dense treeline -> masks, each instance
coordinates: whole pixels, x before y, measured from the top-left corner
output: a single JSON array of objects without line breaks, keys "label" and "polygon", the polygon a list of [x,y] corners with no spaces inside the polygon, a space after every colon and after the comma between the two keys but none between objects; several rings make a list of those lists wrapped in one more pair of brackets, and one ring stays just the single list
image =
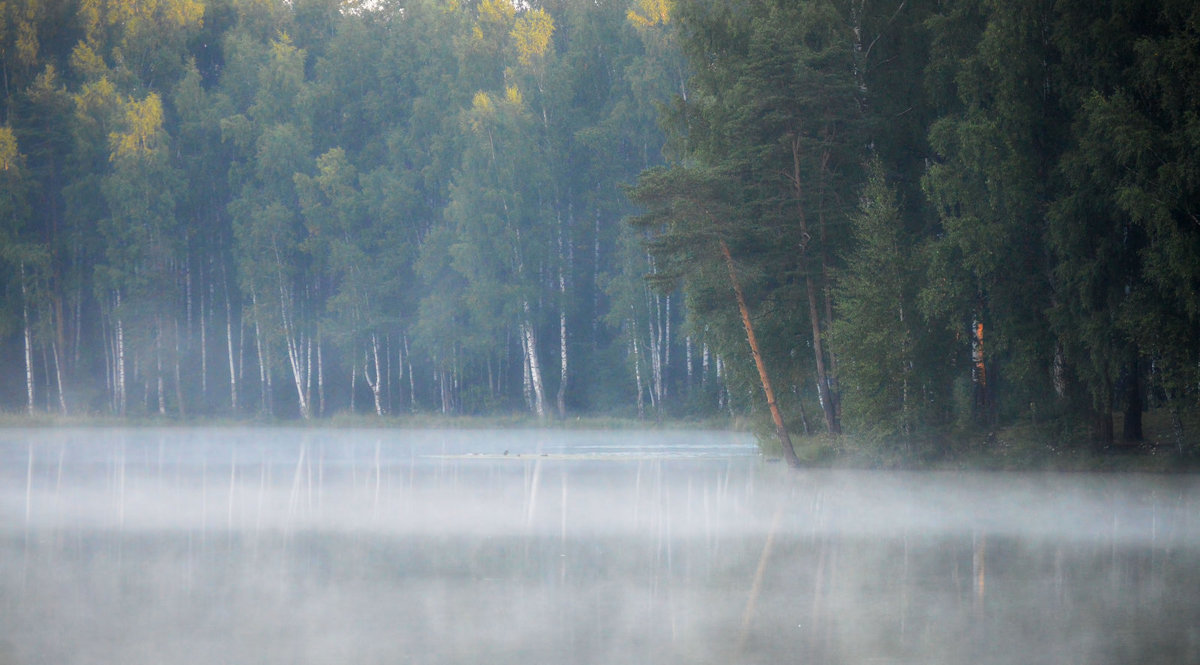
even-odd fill
[{"label": "dense treeline", "polygon": [[661,159],[663,140],[654,107],[683,88],[683,63],[666,24],[626,0],[513,4],[505,0],[348,3],[337,0],[8,0],[0,5],[0,179],[0,329],[4,375],[0,395],[5,409],[75,413],[316,417],[343,411],[481,413],[528,411],[547,417],[571,413],[678,414],[727,404],[716,357],[683,329],[679,298],[651,291],[641,279],[654,265],[622,218],[632,210],[620,188]]},{"label": "dense treeline", "polygon": [[748,410],[775,418],[776,431],[917,435],[963,425],[991,429],[1018,421],[1088,427],[1097,441],[1137,440],[1148,409],[1171,415],[1178,435],[1200,392],[1200,9],[1181,1],[1087,3],[1068,0],[681,0],[340,2],[336,0],[9,0],[0,6],[0,180],[0,334],[5,408],[90,413],[321,416],[340,411],[656,415]]},{"label": "dense treeline", "polygon": [[[656,233],[649,247],[665,282],[682,281],[690,313],[713,333],[716,348],[731,358],[754,331],[763,359],[759,373],[749,361],[730,363],[736,394],[767,390],[781,409],[780,430],[914,434],[965,424],[989,429],[1019,421],[1088,427],[1098,442],[1140,440],[1143,413],[1152,408],[1171,415],[1181,438],[1181,414],[1195,410],[1200,382],[1200,9],[1191,2],[1020,0],[1005,1],[682,0],[675,7],[680,43],[692,71],[687,93],[667,113],[676,160],[643,173],[632,195],[647,210],[633,222]],[[747,316],[739,316],[734,296],[748,303]]]}]

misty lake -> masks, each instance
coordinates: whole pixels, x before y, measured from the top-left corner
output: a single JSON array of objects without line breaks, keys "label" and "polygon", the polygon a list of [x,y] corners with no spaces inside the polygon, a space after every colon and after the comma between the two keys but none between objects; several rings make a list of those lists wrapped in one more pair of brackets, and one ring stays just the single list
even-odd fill
[{"label": "misty lake", "polygon": [[748,435],[705,431],[492,431],[183,428],[175,429],[0,429],[0,664],[388,664],[1067,663],[1200,663],[1200,482],[1196,476],[793,471],[763,460]]}]

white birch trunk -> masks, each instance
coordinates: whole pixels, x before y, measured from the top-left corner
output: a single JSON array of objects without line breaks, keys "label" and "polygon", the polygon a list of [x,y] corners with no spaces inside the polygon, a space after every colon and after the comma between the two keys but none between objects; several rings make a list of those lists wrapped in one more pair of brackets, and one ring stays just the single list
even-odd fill
[{"label": "white birch trunk", "polygon": [[[201,389],[202,402],[207,406],[207,337],[206,330],[207,328],[208,314],[206,310],[206,302],[211,307],[211,293],[207,299],[205,297],[205,291],[202,287],[201,291],[199,313],[200,313],[199,324],[200,341]],[[178,371],[178,359],[176,362],[176,368]],[[189,329],[188,333],[190,338],[191,331]]]},{"label": "white birch trunk", "polygon": [[306,387],[308,383],[307,368],[305,362],[305,340],[296,337],[290,316],[288,295],[281,278],[279,287],[280,309],[286,348],[290,367],[297,394],[298,407],[301,417],[305,420],[311,420],[311,414]]},{"label": "white birch trunk", "polygon": [[[568,351],[568,335],[566,309],[567,303],[567,274],[571,270],[573,262],[573,251],[568,247],[564,247],[564,224],[560,219],[558,227],[558,240],[557,244],[558,254],[559,319],[560,367],[560,380],[556,398],[556,405],[559,419],[566,419],[566,403],[565,398],[568,385],[569,374]],[[573,215],[568,210],[568,223]]]},{"label": "white birch trunk", "polygon": [[642,419],[645,415],[642,378],[640,364],[640,353],[636,331],[636,322],[630,321],[630,328],[633,333],[631,336],[632,353],[634,362],[634,370],[637,395],[636,399],[638,418]]},{"label": "white birch trunk", "polygon": [[160,316],[155,318],[155,371],[156,387],[157,409],[160,416],[165,416],[166,411],[163,370],[162,347],[162,328]]},{"label": "white birch trunk", "polygon": [[407,336],[406,333],[403,337],[403,349],[407,365],[407,372],[409,380],[410,392],[410,411],[416,412],[415,379],[412,366],[411,355],[409,352]]},{"label": "white birch trunk", "polygon": [[323,377],[323,369],[322,340],[318,339],[317,346],[317,374],[318,396],[318,416],[322,416],[326,413],[324,384]]},{"label": "white birch trunk", "polygon": [[65,415],[69,414],[63,384],[60,359],[60,354],[57,341],[53,341],[52,345],[58,400],[61,413]]},{"label": "white birch trunk", "polygon": [[530,308],[527,302],[522,305],[527,317],[523,325],[523,332],[526,361],[529,370],[530,382],[533,395],[533,411],[540,420],[545,417],[545,397],[539,360],[538,356],[536,335],[531,321],[528,316]]},{"label": "white birch trunk", "polygon": [[532,383],[530,367],[528,360],[528,350],[526,342],[526,335],[525,326],[522,324],[519,331],[519,335],[522,354],[522,377],[523,397],[527,410],[534,411]]},{"label": "white birch trunk", "polygon": [[693,347],[691,334],[685,336],[685,350],[686,372],[687,385],[689,392],[693,384],[694,369],[693,364]]},{"label": "white birch trunk", "polygon": [[[383,416],[385,412],[382,401],[382,386],[377,334],[371,333],[371,346],[369,355],[364,349],[363,377],[372,392],[374,405],[377,416]],[[373,366],[374,375],[373,377],[370,370]]]},{"label": "white birch trunk", "polygon": [[[664,373],[669,372],[670,364],[671,342],[671,296],[668,294],[665,298],[665,311],[663,328],[664,332],[664,337],[662,346],[664,357],[662,365]],[[664,375],[663,392],[664,398],[668,389],[668,384]]]},{"label": "white birch trunk", "polygon": [[27,401],[26,407],[29,415],[33,415],[35,411],[35,388],[33,362],[32,334],[27,297],[27,290],[24,281],[24,268],[22,264],[20,271],[22,299],[24,355]]},{"label": "white birch trunk", "polygon": [[271,374],[269,366],[269,359],[263,345],[260,315],[256,293],[256,289],[252,285],[251,290],[251,298],[254,318],[255,341],[260,377],[261,407],[264,413],[269,415],[273,413],[271,397]]},{"label": "white birch trunk", "polygon": [[305,421],[312,418],[305,387],[306,383],[303,340],[296,340],[288,331],[285,324],[286,344],[290,368],[297,392],[298,408],[301,416]]},{"label": "white birch trunk", "polygon": [[[116,372],[117,410],[119,416],[124,417],[127,410],[127,392],[123,327],[122,319],[118,313],[116,320],[115,340],[116,348]],[[118,310],[120,306],[120,295],[118,290],[116,300]]]},{"label": "white birch trunk", "polygon": [[227,346],[229,367],[231,411],[236,414],[238,410],[238,382],[235,359],[235,348],[232,330],[232,323],[233,319],[231,309],[231,305],[228,292],[228,284],[226,281],[225,286],[225,302]]},{"label": "white birch trunk", "polygon": [[[566,419],[566,406],[565,397],[568,380],[568,352],[567,323],[565,305],[560,310],[559,319],[560,363],[560,382],[556,397],[556,403],[559,419]],[[565,300],[565,287],[562,294]]]},{"label": "white birch trunk", "polygon": [[659,311],[659,299],[656,294],[652,299],[648,321],[648,338],[651,367],[651,404],[657,410],[661,410],[662,386],[661,326],[656,325]]}]

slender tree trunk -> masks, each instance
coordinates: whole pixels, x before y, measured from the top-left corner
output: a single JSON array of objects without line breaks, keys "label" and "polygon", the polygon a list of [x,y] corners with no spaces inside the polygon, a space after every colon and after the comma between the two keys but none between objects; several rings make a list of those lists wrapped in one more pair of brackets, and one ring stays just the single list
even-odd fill
[{"label": "slender tree trunk", "polygon": [[[565,399],[568,381],[568,359],[567,320],[564,302],[560,307],[559,318],[560,366],[560,380],[556,396],[556,405],[559,419],[565,419],[567,415]],[[560,295],[565,299],[565,287],[561,287]],[[563,278],[560,273],[560,285]]]},{"label": "slender tree trunk", "polygon": [[59,347],[57,341],[52,342],[52,354],[54,362],[55,374],[59,407],[62,414],[67,416],[68,410],[63,383],[60,359]]},{"label": "slender tree trunk", "polygon": [[528,367],[533,400],[533,412],[542,420],[545,416],[545,395],[538,353],[536,335],[529,314],[530,309],[527,302],[522,305],[526,315],[525,321],[522,325],[526,359],[526,363]]},{"label": "slender tree trunk", "polygon": [[322,417],[326,414],[325,392],[323,376],[323,356],[322,352],[323,342],[319,336],[317,343],[317,374],[318,396],[318,417]]},{"label": "slender tree trunk", "polygon": [[522,395],[527,410],[534,411],[534,402],[532,384],[532,377],[528,360],[528,352],[525,328],[523,324],[520,327],[519,333],[522,355]]},{"label": "slender tree trunk", "polygon": [[1123,422],[1123,440],[1127,442],[1137,442],[1143,440],[1142,414],[1143,404],[1139,361],[1135,358],[1131,364],[1126,392],[1125,407]]},{"label": "slender tree trunk", "polygon": [[407,335],[405,334],[402,339],[403,343],[403,350],[407,364],[407,370],[410,390],[409,394],[410,400],[410,411],[415,413],[416,407],[415,379],[412,367],[411,355],[408,346]]},{"label": "slender tree trunk", "polygon": [[437,373],[439,386],[441,408],[441,412],[444,416],[450,413],[449,397],[446,379],[446,371],[444,368],[440,368]]},{"label": "slender tree trunk", "polygon": [[984,344],[984,324],[977,318],[973,324],[971,332],[972,346],[973,407],[977,418],[985,418],[990,408],[990,395],[988,383],[988,375]]},{"label": "slender tree trunk", "polygon": [[[185,419],[187,414],[181,377],[181,346],[178,322],[178,319],[173,317],[173,333],[174,343],[173,372],[174,384],[177,402],[177,410],[180,417]],[[203,309],[201,310],[201,328],[203,331]],[[201,300],[201,308],[203,308],[203,299]]]},{"label": "slender tree trunk", "polygon": [[[564,223],[560,220],[558,227],[558,260],[559,314],[560,372],[560,380],[556,396],[556,404],[559,420],[566,418],[566,394],[569,376],[568,371],[568,336],[566,308],[567,304],[567,273],[571,270],[572,252],[564,247]],[[568,221],[572,215],[568,211]]]},{"label": "slender tree trunk", "polygon": [[299,413],[304,420],[310,420],[312,416],[309,403],[306,387],[308,379],[305,358],[306,349],[305,340],[302,336],[298,337],[294,330],[288,313],[287,298],[286,294],[281,288],[281,310],[283,321],[283,330],[285,337],[285,344],[293,380],[296,388]]},{"label": "slender tree trunk", "polygon": [[101,330],[104,353],[105,373],[105,394],[109,400],[109,413],[115,413],[115,346],[113,338],[111,315],[106,312],[101,311]]},{"label": "slender tree trunk", "polygon": [[1095,425],[1097,442],[1103,446],[1111,446],[1115,440],[1113,417],[1114,415],[1111,400],[1106,404],[1097,410],[1095,416]]},{"label": "slender tree trunk", "polygon": [[163,369],[163,351],[162,338],[163,332],[160,315],[155,317],[155,370],[157,409],[160,416],[166,416],[165,391]]},{"label": "slender tree trunk", "polygon": [[635,381],[637,393],[636,403],[638,416],[639,420],[643,419],[645,414],[644,408],[643,385],[640,364],[640,351],[638,343],[636,321],[632,320],[628,323],[631,331],[631,343],[634,366]]},{"label": "slender tree trunk", "polygon": [[662,364],[663,372],[663,397],[666,397],[670,388],[670,376],[672,340],[671,333],[671,311],[672,299],[669,293],[664,298],[663,325],[662,323],[663,338],[661,346],[663,351],[663,360]]},{"label": "slender tree trunk", "polygon": [[24,354],[26,393],[27,397],[26,404],[27,413],[32,416],[35,412],[35,389],[33,361],[32,329],[29,314],[28,293],[25,281],[25,273],[23,263],[20,268],[22,300]]},{"label": "slender tree trunk", "polygon": [[392,358],[390,340],[390,332],[384,337],[384,351],[385,365],[384,370],[385,374],[384,383],[384,406],[385,412],[394,412],[395,408],[392,389],[393,381]]},{"label": "slender tree trunk", "polygon": [[648,350],[650,361],[650,369],[651,373],[650,382],[651,405],[655,410],[657,416],[661,417],[662,403],[662,375],[661,352],[661,328],[655,324],[659,324],[658,295],[648,293],[648,318],[647,322],[648,342]]},{"label": "slender tree trunk", "polygon": [[686,386],[689,393],[689,398],[693,382],[694,369],[693,362],[693,345],[692,336],[689,334],[685,336],[685,356],[686,378]]},{"label": "slender tree trunk", "polygon": [[[382,400],[382,387],[377,335],[372,332],[370,355],[364,352],[363,376],[372,393],[376,416],[383,416],[385,412]],[[374,376],[369,371],[373,366]]]},{"label": "slender tree trunk", "polygon": [[807,257],[808,242],[811,237],[804,211],[801,185],[800,160],[800,138],[794,138],[792,143],[793,159],[793,171],[792,178],[802,239],[798,258],[800,270],[805,275],[806,294],[812,331],[812,341],[817,377],[818,396],[820,400],[828,432],[836,435],[841,433],[840,422],[837,416],[837,410],[830,389],[830,383],[826,368],[821,321],[815,284],[813,278],[809,273]]},{"label": "slender tree trunk", "polygon": [[[199,320],[201,386],[201,398],[202,408],[208,409],[208,397],[207,340],[207,331],[208,313],[206,305],[210,305],[211,297],[210,289],[200,288]],[[189,342],[192,338],[189,324],[188,336]],[[177,352],[176,370],[178,371],[179,360]]]},{"label": "slender tree trunk", "polygon": [[51,368],[51,363],[46,343],[42,343],[40,346],[42,357],[43,383],[46,387],[44,394],[45,403],[43,408],[47,412],[53,411],[52,400],[52,395],[50,388],[52,381],[50,372]]},{"label": "slender tree trunk", "polygon": [[255,342],[260,376],[261,407],[263,412],[268,415],[273,415],[271,375],[268,353],[263,343],[261,325],[261,316],[257,299],[256,290],[252,285],[251,290],[251,301],[254,317]]},{"label": "slender tree trunk", "polygon": [[[228,280],[224,279],[224,299],[226,319],[226,329],[227,345],[230,379],[230,400],[232,414],[236,415],[238,408],[238,375],[236,370],[234,341],[232,332],[233,328],[233,320],[228,288]],[[224,278],[224,268],[222,270]]]},{"label": "slender tree trunk", "polygon": [[[818,232],[821,267],[822,295],[824,306],[824,322],[823,329],[828,329],[834,319],[833,308],[833,280],[831,276],[830,257],[825,215],[825,193],[828,180],[831,151],[827,148],[822,152],[820,178],[820,194],[818,206]],[[828,340],[822,340],[828,360],[826,374],[827,393],[840,432],[841,409],[837,351]]]},{"label": "slender tree trunk", "polygon": [[83,318],[82,307],[83,297],[81,293],[76,293],[74,297],[73,319],[72,330],[72,342],[70,372],[73,374],[78,371],[81,356],[82,340],[82,322]]},{"label": "slender tree trunk", "polygon": [[754,361],[758,372],[785,459],[790,467],[797,468],[800,464],[776,401],[765,363],[761,355],[753,326],[731,254],[725,241],[721,239],[720,248],[725,260]]},{"label": "slender tree trunk", "polygon": [[[115,346],[116,372],[117,412],[119,416],[124,417],[127,411],[127,392],[123,322],[119,312],[115,320]],[[120,291],[115,292],[116,310],[120,312]]]}]

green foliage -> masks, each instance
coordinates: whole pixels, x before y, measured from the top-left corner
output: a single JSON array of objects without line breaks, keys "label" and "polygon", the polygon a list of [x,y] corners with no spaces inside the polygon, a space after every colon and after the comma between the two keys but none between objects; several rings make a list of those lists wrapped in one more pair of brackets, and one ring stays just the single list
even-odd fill
[{"label": "green foliage", "polygon": [[[880,458],[936,453],[947,426],[1091,428],[1091,436],[1114,442],[1123,411],[1126,438],[1137,439],[1140,419],[1174,421],[1186,439],[1200,384],[1200,200],[1199,15],[1188,3],[1055,1],[627,0],[599,3],[415,2],[336,3],[325,0],[164,0],[151,3],[11,0],[0,9],[0,357],[21,367],[4,367],[0,400],[35,410],[191,415],[303,414],[374,411],[520,412],[557,391],[559,413],[750,416],[760,430],[772,429],[734,289],[740,288],[788,429],[818,435],[845,427],[856,441],[872,440]],[[820,455],[850,453],[858,443],[822,438]]]},{"label": "green foliage", "polygon": [[921,376],[918,372],[917,339],[922,333],[915,301],[919,257],[904,236],[899,202],[894,191],[887,183],[880,162],[872,163],[870,177],[862,194],[859,213],[852,218],[855,248],[847,258],[843,277],[837,287],[838,314],[831,336],[841,355],[841,376],[847,420],[857,429],[871,433],[911,433],[924,421]]}]

